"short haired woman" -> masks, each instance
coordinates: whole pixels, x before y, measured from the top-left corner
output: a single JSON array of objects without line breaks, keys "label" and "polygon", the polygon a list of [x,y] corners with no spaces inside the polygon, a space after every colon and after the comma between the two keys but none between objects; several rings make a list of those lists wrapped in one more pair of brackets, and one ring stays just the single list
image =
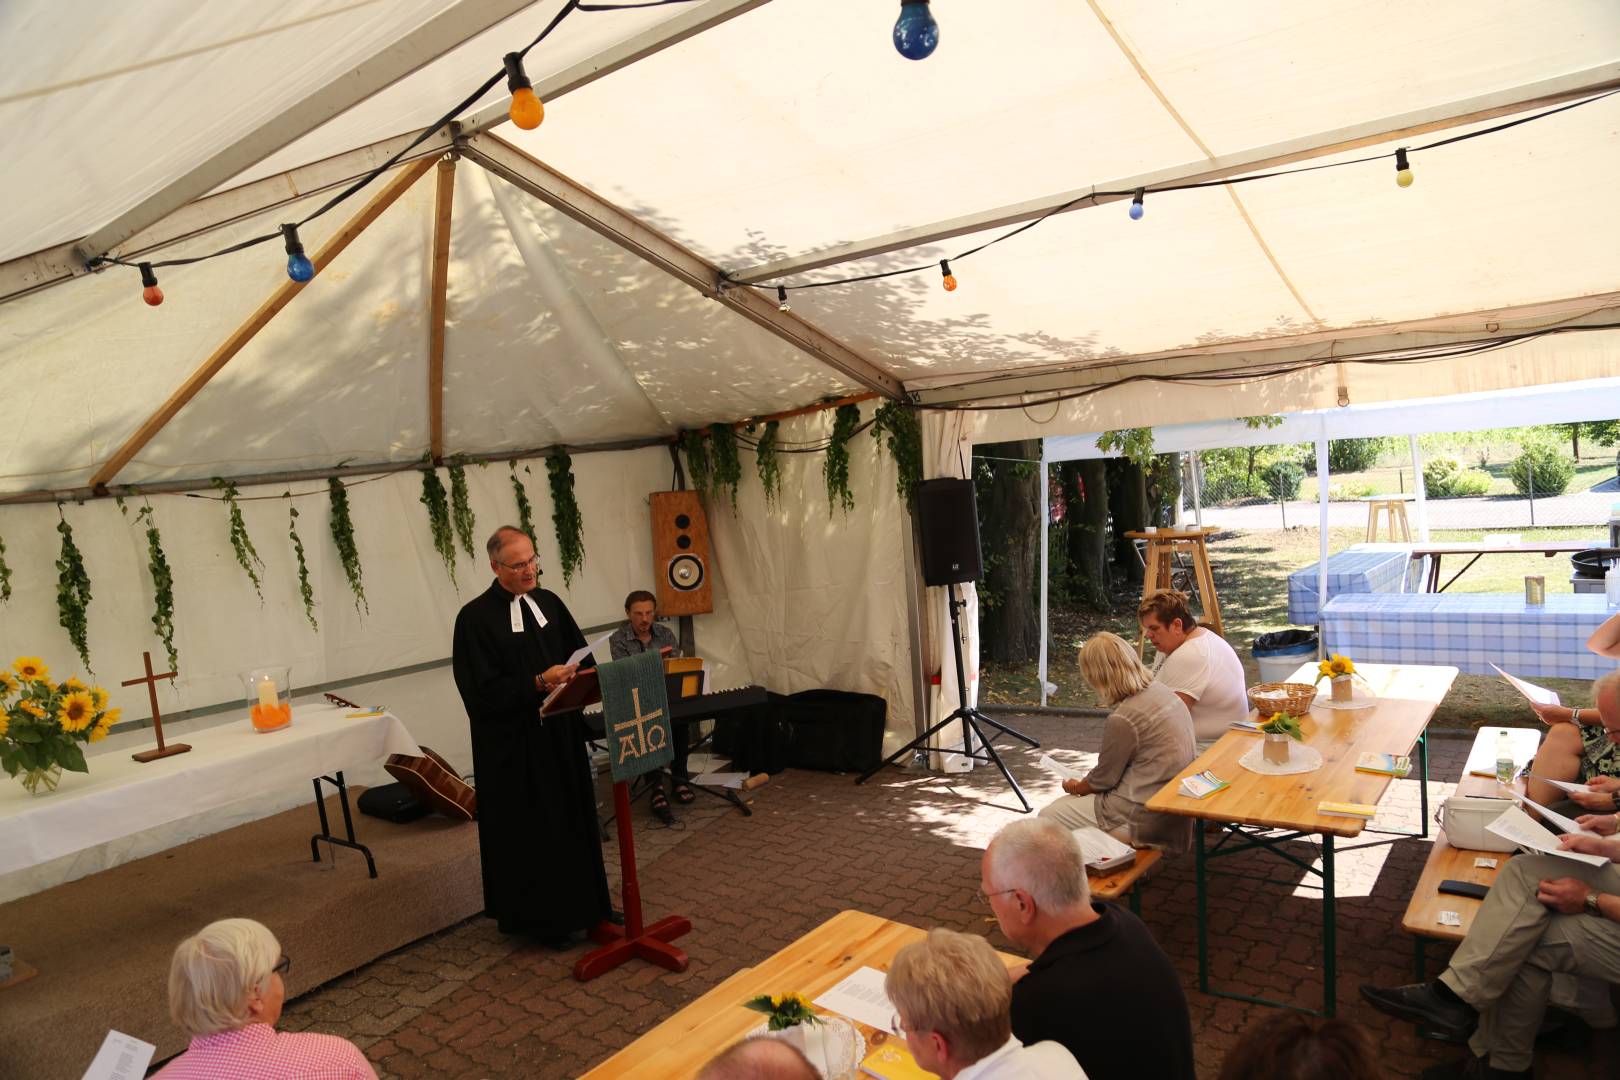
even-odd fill
[{"label": "short haired woman", "polygon": [[280,1080],[376,1080],[376,1074],[358,1048],[341,1037],[312,1033],[279,1033],[274,1030],[286,996],[282,976],[291,966],[274,936],[264,925],[249,919],[234,918],[216,921],[180,943],[171,960],[168,984],[170,1012],[175,1022],[191,1036],[190,1046],[155,1075],[162,1080],[204,1080],[232,1076],[276,1077]]},{"label": "short haired woman", "polygon": [[1083,677],[1111,711],[1104,724],[1102,746],[1097,763],[1084,779],[1063,781],[1064,796],[1042,808],[1039,815],[1071,829],[1095,826],[1128,843],[1157,844],[1177,854],[1185,850],[1191,838],[1187,819],[1145,811],[1144,803],[1191,762],[1195,755],[1191,714],[1176,693],[1155,682],[1152,673],[1141,663],[1133,647],[1113,633],[1101,632],[1084,642],[1078,660]]}]

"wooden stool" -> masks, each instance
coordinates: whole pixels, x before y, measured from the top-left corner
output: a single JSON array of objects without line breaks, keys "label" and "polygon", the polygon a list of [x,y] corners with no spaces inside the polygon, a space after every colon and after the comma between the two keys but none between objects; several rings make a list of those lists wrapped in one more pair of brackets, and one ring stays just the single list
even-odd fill
[{"label": "wooden stool", "polygon": [[[1224,636],[1220,611],[1207,552],[1206,538],[1215,528],[1187,530],[1161,529],[1154,532],[1126,532],[1127,538],[1145,540],[1143,598],[1158,590],[1172,588],[1177,551],[1189,555],[1201,602],[1201,623]],[[1139,653],[1145,649],[1145,641],[1139,639]]]},{"label": "wooden stool", "polygon": [[1363,497],[1369,508],[1369,515],[1366,536],[1367,542],[1375,541],[1378,533],[1380,512],[1387,514],[1388,528],[1388,539],[1392,542],[1397,541],[1396,530],[1397,521],[1400,528],[1402,542],[1411,543],[1411,537],[1405,503],[1412,500],[1410,496],[1394,496],[1380,495]]}]

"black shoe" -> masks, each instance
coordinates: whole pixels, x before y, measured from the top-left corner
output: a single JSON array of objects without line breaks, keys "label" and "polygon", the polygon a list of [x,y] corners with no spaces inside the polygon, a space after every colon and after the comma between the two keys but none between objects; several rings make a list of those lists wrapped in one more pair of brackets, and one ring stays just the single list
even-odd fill
[{"label": "black shoe", "polygon": [[611,909],[606,918],[607,921],[615,925],[621,926],[625,925],[625,917],[622,911],[615,909]]},{"label": "black shoe", "polygon": [[1479,1015],[1472,1007],[1461,1001],[1454,1001],[1434,989],[1433,984],[1419,983],[1386,989],[1368,985],[1361,986],[1360,993],[1367,1002],[1384,1013],[1419,1024],[1430,1029],[1458,1039],[1466,1038],[1473,1031]]}]

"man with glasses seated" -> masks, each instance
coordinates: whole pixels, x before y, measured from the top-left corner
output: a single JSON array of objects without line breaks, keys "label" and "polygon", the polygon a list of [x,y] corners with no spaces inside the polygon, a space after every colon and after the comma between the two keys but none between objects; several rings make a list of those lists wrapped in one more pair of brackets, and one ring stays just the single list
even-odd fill
[{"label": "man with glasses seated", "polygon": [[471,724],[485,908],[502,933],[527,935],[560,950],[568,947],[578,935],[612,916],[582,714],[578,711],[541,718],[537,713],[548,692],[574,677],[578,667],[566,661],[586,640],[560,597],[538,586],[539,567],[530,537],[515,527],[503,526],[492,534],[486,545],[495,579],[489,589],[463,607],[455,620],[453,674]]},{"label": "man with glasses seated", "polygon": [[236,918],[216,921],[180,943],[172,957],[168,982],[169,1011],[176,1024],[192,1036],[189,1047],[154,1075],[162,1080],[214,1080],[221,1077],[276,1077],[285,1080],[377,1080],[374,1071],[359,1048],[337,1036],[313,1033],[282,1033],[274,1030],[285,999],[283,976],[291,967],[272,932],[254,920]]},{"label": "man with glasses seated", "polygon": [[1050,1040],[1026,1046],[1014,1036],[1008,1012],[1013,988],[1007,969],[988,942],[982,937],[936,928],[923,940],[904,947],[895,956],[885,978],[885,992],[898,1010],[892,1023],[903,1034],[918,1065],[946,1080],[1086,1080],[1086,1075],[1066,1048]]},{"label": "man with glasses seated", "polygon": [[1142,921],[1122,906],[1092,902],[1080,847],[1072,832],[1045,818],[1013,822],[995,836],[982,859],[980,897],[991,908],[1004,935],[1034,957],[1013,986],[1010,1013],[1012,1032],[1025,1046],[1051,1039],[1067,1047],[1091,1080],[1126,1080],[1149,1076],[1159,1080],[1195,1080],[1189,1009],[1175,969]]}]

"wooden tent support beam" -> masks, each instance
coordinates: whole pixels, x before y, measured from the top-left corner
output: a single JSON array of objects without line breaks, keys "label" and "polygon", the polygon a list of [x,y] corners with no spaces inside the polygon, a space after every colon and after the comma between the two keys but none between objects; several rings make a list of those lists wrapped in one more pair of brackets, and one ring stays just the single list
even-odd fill
[{"label": "wooden tent support beam", "polygon": [[446,305],[455,169],[455,157],[446,157],[438,162],[437,169],[430,300],[427,398],[430,435],[430,454],[433,461],[440,462],[443,456],[443,405]]},{"label": "wooden tent support beam", "polygon": [[[232,333],[147,421],[140,426],[93,476],[90,483],[92,489],[103,489],[165,425],[307,285],[289,279],[281,284],[270,297]],[[317,275],[417,180],[433,166],[433,159],[425,159],[405,167],[312,256]]]},{"label": "wooden tent support beam", "polygon": [[[0,505],[76,502],[81,503],[100,498],[145,496],[210,491],[214,490],[213,477],[133,484],[111,485],[99,490],[89,487],[29,491],[0,495]],[[242,488],[327,480],[333,478],[377,476],[423,469],[421,459],[231,476],[224,478]],[[622,451],[669,445],[673,440],[667,435],[583,445],[564,444],[563,448],[571,455]],[[558,446],[554,445],[495,452],[456,455],[463,464],[478,464],[542,458],[550,455]],[[280,493],[273,496],[243,496],[242,502],[260,498],[280,498]]]}]

